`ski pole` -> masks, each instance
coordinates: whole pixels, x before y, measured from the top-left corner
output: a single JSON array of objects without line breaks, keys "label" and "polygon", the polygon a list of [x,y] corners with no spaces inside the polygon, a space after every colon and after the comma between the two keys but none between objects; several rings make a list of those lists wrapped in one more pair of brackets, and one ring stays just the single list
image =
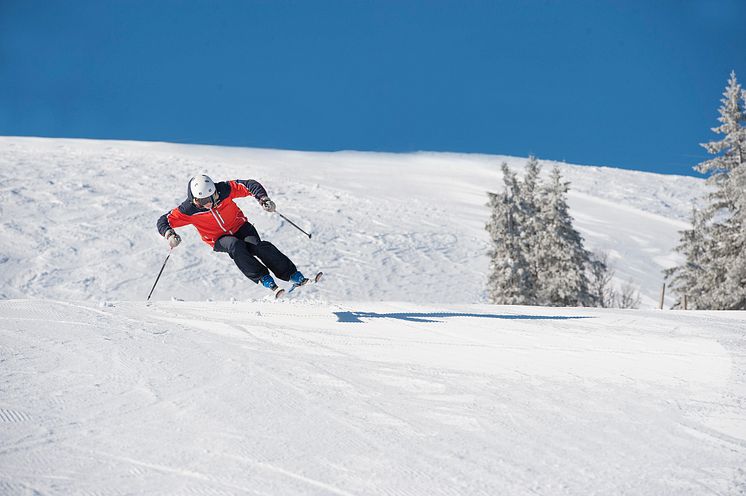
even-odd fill
[{"label": "ski pole", "polygon": [[310,239],[311,239],[312,235],[306,232],[297,225],[282,214],[278,212],[275,212],[282,218],[304,234]]},{"label": "ski pole", "polygon": [[167,262],[170,257],[170,255],[172,252],[173,248],[169,249],[169,253],[164,262],[157,277],[153,286],[148,296],[146,301],[150,301],[149,300],[159,280]]}]

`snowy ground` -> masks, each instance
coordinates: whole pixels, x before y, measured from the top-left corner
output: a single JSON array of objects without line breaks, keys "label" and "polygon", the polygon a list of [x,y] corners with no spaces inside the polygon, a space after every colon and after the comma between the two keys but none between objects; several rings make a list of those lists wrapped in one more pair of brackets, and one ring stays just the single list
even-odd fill
[{"label": "snowy ground", "polygon": [[[701,180],[596,167],[560,166],[572,184],[571,211],[590,248],[609,251],[621,282],[632,280],[643,292],[642,310],[567,309],[486,305],[484,298],[487,258],[485,190],[500,190],[499,164],[504,160],[519,168],[526,159],[473,155],[436,154],[308,153],[127,142],[0,138],[0,494],[62,495],[491,495],[612,495],[746,494],[746,312],[655,311],[662,270],[676,260],[671,254],[695,198],[705,191]],[[212,253],[190,229],[181,230],[185,241],[173,254],[149,306],[143,302],[168,250],[154,229],[157,217],[183,199],[189,175],[204,170],[217,178],[255,178],[266,185],[281,211],[315,234],[310,241],[273,215],[261,212],[252,198],[241,201],[245,211],[263,234],[305,267],[323,268],[327,279],[284,302],[267,301],[265,290],[243,280],[227,257]]]},{"label": "snowy ground", "polygon": [[0,494],[121,495],[196,494],[440,495],[741,494],[746,490],[746,346],[742,337],[746,313],[667,312],[394,303],[325,304],[311,301],[211,303],[177,302],[96,304],[11,299],[0,303],[0,390]]}]

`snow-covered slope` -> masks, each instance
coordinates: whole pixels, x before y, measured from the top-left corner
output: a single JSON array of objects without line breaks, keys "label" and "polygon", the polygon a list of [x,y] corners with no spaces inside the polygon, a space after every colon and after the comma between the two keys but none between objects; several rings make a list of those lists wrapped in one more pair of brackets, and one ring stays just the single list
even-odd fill
[{"label": "snow-covered slope", "polygon": [[[310,153],[129,142],[0,138],[0,494],[64,495],[414,495],[743,494],[746,490],[746,312],[654,311],[662,276],[694,199],[705,191],[702,180],[561,164],[564,176],[572,182],[571,211],[590,248],[609,252],[620,282],[631,280],[642,287],[643,311],[496,306],[483,302],[487,266],[486,191],[501,189],[500,162],[522,167],[524,158],[439,154]],[[223,178],[256,178],[266,185],[281,211],[314,234],[311,241],[249,199],[238,201],[262,234],[287,252],[303,269],[323,269],[328,277],[285,301],[269,301],[266,291],[243,279],[227,256],[212,253],[189,228],[182,231],[185,242],[174,251],[150,305],[143,302],[168,251],[155,229],[156,219],[183,199],[188,178],[199,170]]]},{"label": "snow-covered slope", "polygon": [[223,495],[545,495],[628,494],[632,495],[741,494],[746,488],[746,349],[742,335],[746,313],[631,311],[402,303],[343,303],[173,302],[104,304],[15,300],[0,302],[0,494]]},{"label": "snow-covered slope", "polygon": [[[323,269],[329,278],[319,293],[330,301],[347,300],[484,303],[488,242],[484,226],[488,216],[486,191],[502,190],[499,166],[503,160],[519,169],[526,159],[496,156],[448,154],[315,153],[151,143],[20,138],[0,138],[0,266],[3,270],[0,297],[87,300],[144,300],[167,253],[167,245],[154,229],[157,218],[183,200],[189,176],[204,170],[216,179],[255,178],[266,186],[281,212],[314,234],[310,241],[275,215],[262,212],[252,198],[238,200],[262,235],[288,253],[302,269]],[[570,209],[591,250],[608,251],[620,283],[630,281],[641,288],[645,308],[656,307],[662,279],[661,270],[674,262],[672,251],[685,224],[694,199],[704,192],[703,180],[614,169],[560,164],[566,179],[571,181]],[[190,227],[183,229],[185,242],[175,251],[154,295],[154,299],[217,300],[258,298],[266,291],[243,279],[227,256],[213,254]],[[553,165],[545,161],[545,172]]]}]

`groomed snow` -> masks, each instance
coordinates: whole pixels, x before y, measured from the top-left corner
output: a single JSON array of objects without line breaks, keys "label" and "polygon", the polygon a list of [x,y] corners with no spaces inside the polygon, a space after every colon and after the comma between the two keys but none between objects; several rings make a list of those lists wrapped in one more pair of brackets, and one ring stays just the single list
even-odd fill
[{"label": "groomed snow", "polygon": [[420,495],[736,494],[744,489],[746,455],[744,314],[693,313],[398,303],[222,302],[92,303],[12,300],[0,302],[3,399],[0,403],[0,487],[2,494],[251,494]]},{"label": "groomed snow", "polygon": [[[631,280],[642,288],[643,310],[619,310],[494,306],[484,302],[487,260],[485,191],[500,189],[499,163],[506,160],[517,169],[526,159],[473,155],[435,154],[310,153],[129,142],[0,138],[0,494],[87,495],[590,495],[743,494],[746,490],[746,312],[655,311],[662,269],[678,260],[671,253],[695,198],[705,191],[701,180],[603,168],[560,165],[572,184],[571,211],[590,248],[608,250],[621,282]],[[157,217],[184,199],[187,178],[202,170],[220,178],[260,179],[284,213],[314,234],[310,241],[273,215],[261,212],[252,198],[239,201],[259,230],[305,267],[323,269],[328,277],[285,301],[271,301],[264,290],[244,280],[226,256],[212,253],[189,229],[181,230],[185,241],[174,252],[150,304],[144,301],[168,250],[154,229]]]}]

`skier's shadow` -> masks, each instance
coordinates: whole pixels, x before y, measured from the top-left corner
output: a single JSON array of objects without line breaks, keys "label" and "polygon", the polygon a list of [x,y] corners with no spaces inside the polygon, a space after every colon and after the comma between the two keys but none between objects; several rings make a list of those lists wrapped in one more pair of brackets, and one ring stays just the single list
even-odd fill
[{"label": "skier's shadow", "polygon": [[443,319],[457,317],[515,320],[571,320],[593,318],[588,316],[553,316],[531,315],[489,314],[446,312],[416,313],[384,313],[343,311],[345,312],[334,312],[338,319],[337,322],[348,323],[363,323],[363,319],[378,319],[382,318],[403,320],[405,321],[423,323],[439,323],[444,321],[436,319]]}]

